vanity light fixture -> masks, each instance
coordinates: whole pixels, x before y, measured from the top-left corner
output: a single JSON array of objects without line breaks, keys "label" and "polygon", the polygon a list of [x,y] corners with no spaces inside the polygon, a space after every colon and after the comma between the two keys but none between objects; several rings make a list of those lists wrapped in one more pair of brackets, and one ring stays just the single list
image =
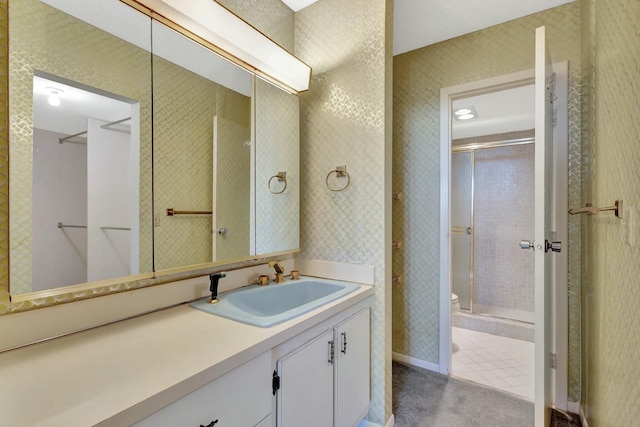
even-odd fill
[{"label": "vanity light fixture", "polygon": [[211,0],[123,0],[126,4],[137,3],[148,9],[147,13],[156,19],[175,29],[176,25],[180,27],[178,31],[184,33],[181,29],[186,30],[188,36],[211,49],[222,56],[262,78],[293,94],[308,90],[311,76],[311,68],[269,38],[223,6]]},{"label": "vanity light fixture", "polygon": [[467,120],[471,119],[476,118],[478,117],[478,113],[474,106],[470,106],[469,107],[465,107],[461,108],[455,110],[453,115],[454,119],[459,120]]},{"label": "vanity light fixture", "polygon": [[50,94],[47,100],[50,105],[56,107],[60,105],[61,101],[59,95],[60,94],[65,92],[61,89],[56,88],[52,87],[45,87],[46,91],[50,93]]}]

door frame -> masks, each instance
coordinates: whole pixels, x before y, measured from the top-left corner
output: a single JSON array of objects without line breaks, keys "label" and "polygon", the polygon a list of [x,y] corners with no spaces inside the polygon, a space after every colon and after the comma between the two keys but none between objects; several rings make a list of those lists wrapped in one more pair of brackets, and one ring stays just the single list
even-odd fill
[{"label": "door frame", "polygon": [[[558,409],[567,410],[568,386],[568,297],[567,293],[568,263],[567,249],[568,237],[568,115],[568,62],[552,64],[556,77],[555,90],[556,96],[557,120],[554,129],[554,161],[555,165],[554,186],[554,211],[556,239],[564,242],[564,249],[556,259],[554,270],[552,321],[552,350],[556,355],[557,368],[552,372],[552,401]],[[440,240],[439,351],[439,372],[450,376],[451,366],[451,348],[452,342],[451,331],[451,202],[450,198],[451,164],[451,126],[452,104],[455,99],[483,94],[534,83],[534,69],[523,71],[444,88],[440,92]]]}]

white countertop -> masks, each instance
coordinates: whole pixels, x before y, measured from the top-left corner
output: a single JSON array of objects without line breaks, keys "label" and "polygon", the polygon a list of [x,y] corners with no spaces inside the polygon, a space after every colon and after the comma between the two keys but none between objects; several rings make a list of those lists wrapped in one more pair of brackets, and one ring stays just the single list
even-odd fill
[{"label": "white countertop", "polygon": [[24,348],[0,354],[0,426],[59,426],[128,425],[150,414],[255,357],[372,295],[374,291],[372,286],[362,285],[355,292],[296,318],[269,328],[255,327],[199,311],[184,305],[116,323]]}]

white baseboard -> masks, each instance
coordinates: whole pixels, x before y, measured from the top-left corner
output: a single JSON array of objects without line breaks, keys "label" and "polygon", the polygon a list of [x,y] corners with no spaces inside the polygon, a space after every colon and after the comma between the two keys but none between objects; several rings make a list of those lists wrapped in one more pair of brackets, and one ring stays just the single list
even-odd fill
[{"label": "white baseboard", "polygon": [[579,414],[581,422],[583,427],[589,427],[588,419],[587,418],[584,409],[584,407],[581,403],[579,410]]},{"label": "white baseboard", "polygon": [[567,408],[569,412],[575,414],[579,414],[580,410],[580,402],[576,402],[568,401],[567,404]]},{"label": "white baseboard", "polygon": [[[367,420],[362,420],[358,426],[359,427],[382,427],[378,424],[374,423]],[[392,414],[385,425],[385,427],[393,427],[395,423],[394,415]]]},{"label": "white baseboard", "polygon": [[392,414],[390,418],[388,420],[385,426],[386,427],[393,427],[395,424],[395,418],[393,414]]},{"label": "white baseboard", "polygon": [[440,369],[439,364],[407,356],[393,351],[392,356],[392,360],[393,360],[414,366],[426,369],[432,371],[440,373]]},{"label": "white baseboard", "polygon": [[585,414],[584,407],[581,403],[582,402],[576,402],[568,401],[567,404],[569,413],[576,414],[579,416],[583,427],[588,427],[589,425],[587,418]]}]

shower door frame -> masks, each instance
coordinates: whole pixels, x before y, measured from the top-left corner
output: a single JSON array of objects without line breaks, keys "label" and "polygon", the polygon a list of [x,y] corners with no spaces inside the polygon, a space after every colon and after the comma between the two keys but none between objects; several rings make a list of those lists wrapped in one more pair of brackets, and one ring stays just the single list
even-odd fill
[{"label": "shower door frame", "polygon": [[[471,187],[470,214],[469,227],[470,231],[451,226],[451,233],[454,234],[464,231],[470,235],[470,250],[469,294],[469,309],[461,308],[464,311],[474,315],[491,317],[527,323],[532,323],[526,320],[514,319],[474,310],[475,300],[476,281],[475,266],[475,233],[476,229],[475,212],[475,194],[476,190],[475,165],[475,157],[476,151],[488,149],[501,148],[533,144],[535,143],[535,136],[514,139],[498,139],[485,142],[476,142],[452,146],[451,153],[470,153],[471,156],[470,161]],[[531,160],[534,160],[532,152]],[[533,220],[533,211],[531,215]],[[453,249],[453,243],[451,245]]]},{"label": "shower door frame", "polygon": [[[557,409],[567,411],[568,389],[568,297],[567,293],[568,265],[568,233],[567,229],[568,193],[568,62],[553,63],[557,112],[556,123],[554,130],[554,199],[555,232],[554,239],[562,241],[564,249],[554,264],[554,282],[552,286],[553,299],[551,328],[554,332],[552,338],[552,350],[556,356],[556,363],[551,380],[553,393],[552,402]],[[440,89],[440,96],[440,285],[439,308],[439,372],[449,376],[451,368],[451,234],[451,155],[452,151],[451,134],[451,120],[453,100],[526,85],[534,83],[534,70],[532,69]]]}]

